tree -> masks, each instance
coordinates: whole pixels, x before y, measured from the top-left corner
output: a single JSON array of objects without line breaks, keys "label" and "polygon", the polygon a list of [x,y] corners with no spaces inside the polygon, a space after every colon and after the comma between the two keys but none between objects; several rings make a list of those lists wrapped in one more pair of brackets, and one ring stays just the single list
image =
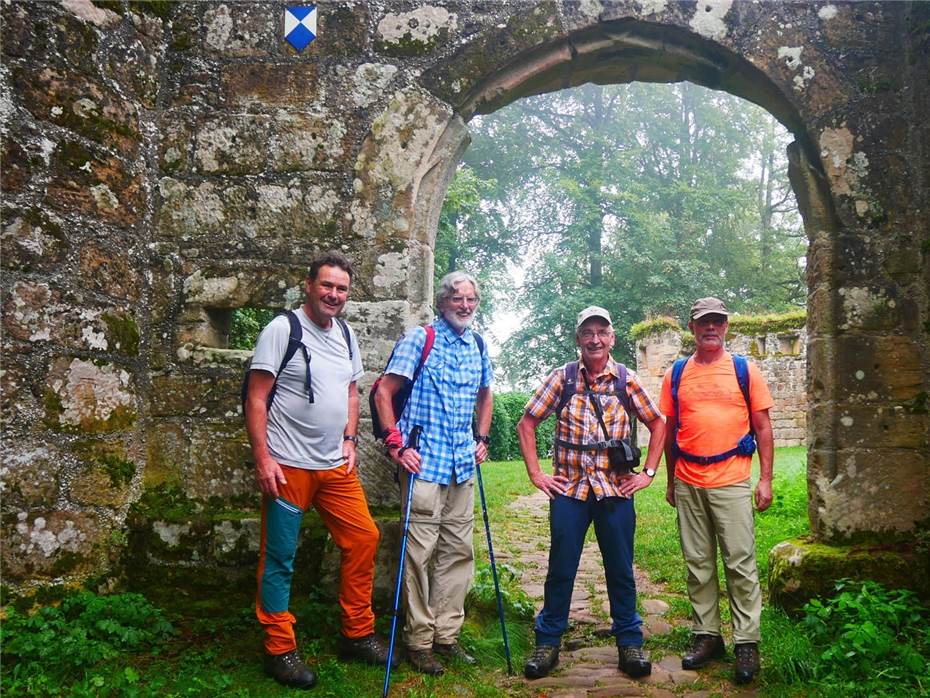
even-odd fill
[{"label": "tree", "polygon": [[456,239],[447,248],[455,251],[454,263],[497,274],[503,260],[519,260],[527,274],[514,302],[529,313],[526,322],[508,341],[498,362],[513,382],[538,378],[541,372],[573,355],[574,314],[588,304],[602,305],[611,311],[618,336],[617,358],[631,360],[627,329],[651,313],[683,314],[695,297],[713,294],[725,299],[733,309],[783,310],[805,297],[797,260],[803,256],[800,226],[784,173],[785,157],[779,150],[789,138],[766,112],[726,94],[685,83],[673,85],[589,85],[520,101],[472,123],[474,140],[454,185],[446,233]]}]

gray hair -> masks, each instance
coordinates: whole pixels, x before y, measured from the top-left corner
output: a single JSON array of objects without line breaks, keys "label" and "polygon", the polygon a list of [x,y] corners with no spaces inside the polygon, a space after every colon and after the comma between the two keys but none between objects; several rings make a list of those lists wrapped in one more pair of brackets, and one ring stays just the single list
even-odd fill
[{"label": "gray hair", "polygon": [[470,283],[474,287],[476,297],[480,298],[479,284],[473,275],[460,271],[454,271],[445,275],[440,281],[435,300],[437,309],[441,308],[444,302],[456,294],[456,286],[461,283],[466,282]]}]

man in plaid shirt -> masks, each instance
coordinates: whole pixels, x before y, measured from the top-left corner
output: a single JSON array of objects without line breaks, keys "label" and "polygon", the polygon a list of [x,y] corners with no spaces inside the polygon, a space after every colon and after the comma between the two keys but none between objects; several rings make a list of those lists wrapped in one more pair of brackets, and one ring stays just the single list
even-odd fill
[{"label": "man in plaid shirt", "polygon": [[[576,325],[576,342],[582,357],[577,367],[575,392],[558,413],[553,459],[554,475],[542,473],[537,455],[536,427],[559,407],[571,364],[553,370],[528,402],[517,428],[521,450],[531,482],[550,498],[550,549],[543,607],[535,620],[536,650],[524,666],[527,678],[544,678],[558,662],[560,641],[567,625],[573,587],[586,533],[593,520],[604,566],[612,620],[612,629],[618,648],[620,670],[634,678],[651,674],[651,664],[642,653],[642,621],[636,610],[636,593],[633,569],[633,541],[636,526],[632,494],[652,484],[664,445],[665,423],[658,408],[634,375],[609,356],[615,340],[609,312],[593,305],[579,312]],[[639,473],[611,471],[607,449],[593,446],[598,442],[629,438],[631,425],[617,392],[621,388],[626,391],[632,412],[651,431],[644,469]],[[616,386],[623,371],[626,375],[626,386]],[[593,400],[599,400],[602,416],[598,416]]]},{"label": "man in plaid shirt", "polygon": [[[475,464],[486,460],[493,399],[490,387],[493,377],[490,360],[469,328],[479,304],[478,282],[471,275],[454,271],[441,279],[436,304],[440,315],[431,323],[436,339],[401,415],[394,415],[392,398],[414,375],[426,341],[426,330],[420,326],[411,330],[397,343],[376,394],[379,415],[388,433],[384,440],[388,452],[405,477],[401,488],[406,498],[408,477],[414,476],[404,586],[407,609],[405,631],[408,661],[423,674],[440,675],[444,669],[437,656],[472,664],[476,661],[457,642],[464,619],[464,601],[474,568],[473,536]],[[422,427],[418,450],[404,447],[413,428]],[[476,414],[477,433],[473,433],[472,420]]]}]

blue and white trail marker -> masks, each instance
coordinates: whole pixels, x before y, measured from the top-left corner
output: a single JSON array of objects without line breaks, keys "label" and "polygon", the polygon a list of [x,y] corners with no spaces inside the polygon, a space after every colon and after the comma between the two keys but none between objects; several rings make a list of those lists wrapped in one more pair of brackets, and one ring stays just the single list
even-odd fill
[{"label": "blue and white trail marker", "polygon": [[285,8],[284,29],[284,37],[299,53],[317,37],[317,6],[312,5],[294,6]]}]

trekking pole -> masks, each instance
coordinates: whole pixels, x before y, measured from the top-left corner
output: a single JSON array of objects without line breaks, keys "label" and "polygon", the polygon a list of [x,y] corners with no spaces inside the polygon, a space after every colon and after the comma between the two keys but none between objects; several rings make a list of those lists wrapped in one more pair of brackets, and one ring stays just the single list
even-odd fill
[{"label": "trekking pole", "polygon": [[[394,604],[385,677],[383,687],[382,698],[387,698],[389,690],[397,624],[404,571],[405,559],[411,510],[412,495],[416,477],[416,473],[408,473],[409,480],[403,528]],[[417,450],[419,445],[419,437],[423,427],[415,426],[409,436],[406,448]]]},{"label": "trekking pole", "polygon": [[513,675],[513,670],[510,649],[505,622],[502,598],[494,555],[482,477],[480,465],[476,461],[476,469],[486,535],[490,561],[495,588],[498,613],[500,621],[505,652],[508,670],[508,674]]}]

